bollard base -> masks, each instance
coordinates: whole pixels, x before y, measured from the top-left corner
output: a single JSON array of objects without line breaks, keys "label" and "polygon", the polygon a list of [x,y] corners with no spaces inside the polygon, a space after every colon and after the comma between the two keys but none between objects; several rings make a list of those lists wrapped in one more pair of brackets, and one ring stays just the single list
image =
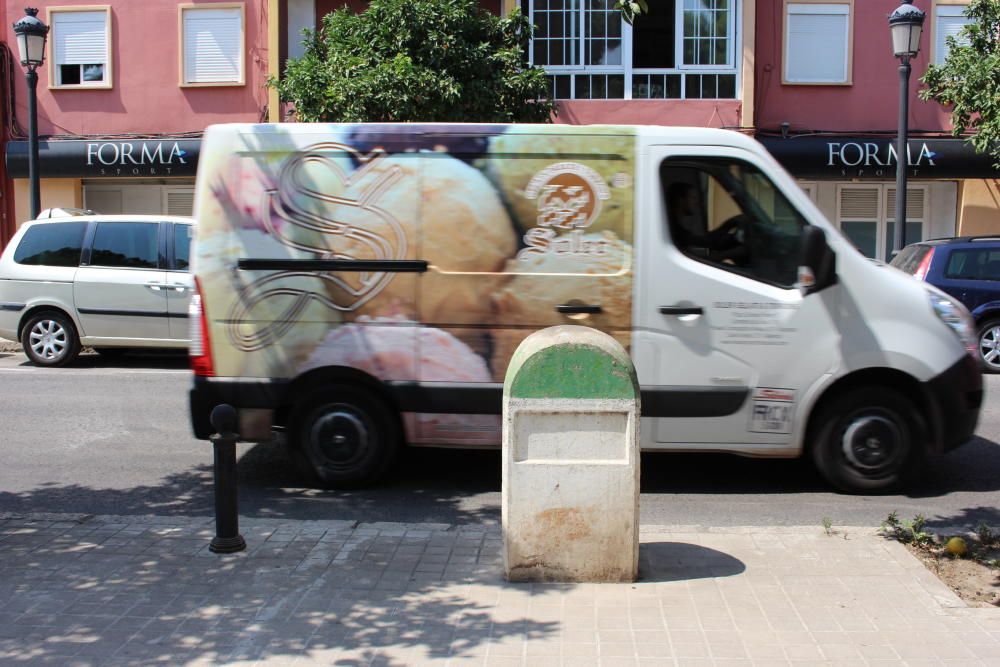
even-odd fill
[{"label": "bollard base", "polygon": [[246,549],[246,543],[244,539],[241,535],[225,538],[216,536],[212,540],[209,546],[209,550],[214,553],[227,554],[242,551]]}]

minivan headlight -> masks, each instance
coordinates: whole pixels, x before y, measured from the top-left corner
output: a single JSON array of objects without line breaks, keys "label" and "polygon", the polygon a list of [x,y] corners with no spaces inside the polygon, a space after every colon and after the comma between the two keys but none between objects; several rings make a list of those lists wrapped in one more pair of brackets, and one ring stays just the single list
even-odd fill
[{"label": "minivan headlight", "polygon": [[933,311],[941,320],[953,330],[963,344],[969,354],[975,357],[978,353],[978,344],[973,320],[968,310],[960,303],[942,292],[928,290],[928,296]]}]

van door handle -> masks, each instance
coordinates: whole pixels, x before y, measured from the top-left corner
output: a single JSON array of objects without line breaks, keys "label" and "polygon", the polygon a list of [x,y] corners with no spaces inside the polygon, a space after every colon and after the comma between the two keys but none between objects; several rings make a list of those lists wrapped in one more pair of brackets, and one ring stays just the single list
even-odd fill
[{"label": "van door handle", "polygon": [[556,311],[563,314],[598,314],[602,312],[602,308],[600,305],[596,305],[573,303],[568,303],[566,304],[560,304],[555,307]]},{"label": "van door handle", "polygon": [[189,288],[185,285],[181,284],[171,284],[170,287],[174,290],[179,292],[183,292],[187,290]]},{"label": "van door handle", "polygon": [[704,315],[704,308],[697,306],[661,306],[658,311],[662,314],[675,316],[690,315]]},{"label": "van door handle", "polygon": [[162,283],[157,283],[151,282],[146,284],[147,287],[154,291],[160,291],[164,288]]}]

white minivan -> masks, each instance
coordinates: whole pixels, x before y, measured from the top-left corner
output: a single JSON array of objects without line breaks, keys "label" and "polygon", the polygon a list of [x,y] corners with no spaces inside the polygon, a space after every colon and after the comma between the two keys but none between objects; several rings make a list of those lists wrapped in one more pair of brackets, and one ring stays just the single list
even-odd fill
[{"label": "white minivan", "polygon": [[0,337],[21,341],[25,355],[35,364],[52,367],[71,364],[83,346],[91,346],[100,353],[109,355],[131,348],[186,348],[189,338],[188,309],[193,283],[188,267],[194,219],[186,217],[130,215],[88,215],[28,221],[20,227],[0,257]]},{"label": "white minivan", "polygon": [[872,263],[854,248],[756,141],[736,132],[676,127],[435,124],[214,125],[204,136],[196,190],[197,229],[192,262],[197,288],[192,300],[192,421],[197,437],[210,436],[209,412],[221,402],[237,407],[243,439],[265,439],[274,427],[284,428],[297,461],[327,485],[360,485],[378,480],[401,445],[493,448],[499,444],[502,382],[513,351],[531,331],[573,322],[606,331],[630,350],[642,388],[642,443],[644,450],[721,451],[759,457],[810,457],[835,488],[850,492],[877,492],[899,487],[914,477],[928,457],[961,445],[973,435],[983,395],[971,321],[960,303],[888,266]]}]

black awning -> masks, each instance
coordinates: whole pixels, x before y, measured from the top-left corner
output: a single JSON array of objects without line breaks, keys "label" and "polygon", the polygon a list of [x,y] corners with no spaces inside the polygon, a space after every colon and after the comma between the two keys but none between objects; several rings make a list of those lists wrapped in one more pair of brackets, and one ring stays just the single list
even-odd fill
[{"label": "black awning", "polygon": [[[772,155],[793,175],[799,178],[834,179],[893,179],[896,175],[896,151],[894,138],[839,135],[799,135],[786,138],[766,136],[757,137]],[[989,154],[979,154],[962,138],[913,138],[908,141],[908,176],[923,179],[1000,178],[1000,170],[994,167],[994,159]]]},{"label": "black awning", "polygon": [[[186,138],[182,139],[165,137],[156,139],[74,140],[48,140],[39,142],[39,174],[44,178],[156,177],[195,176],[201,140]],[[6,164],[9,178],[28,178],[28,141],[11,141],[7,143]]]}]

